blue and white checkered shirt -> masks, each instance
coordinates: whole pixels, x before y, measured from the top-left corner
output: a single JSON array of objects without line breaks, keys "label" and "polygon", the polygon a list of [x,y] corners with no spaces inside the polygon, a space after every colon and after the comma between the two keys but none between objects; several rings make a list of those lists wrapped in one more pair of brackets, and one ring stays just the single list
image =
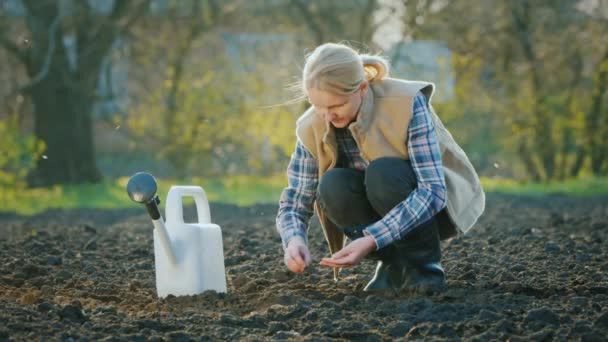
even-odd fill
[{"label": "blue and white checkered shirt", "polygon": [[[420,92],[414,97],[413,114],[408,129],[408,138],[407,147],[410,161],[417,179],[417,188],[405,199],[378,221],[365,228],[364,232],[375,240],[378,250],[403,237],[415,228],[431,218],[446,206],[446,188],[440,150],[434,126],[425,96]],[[298,139],[287,170],[288,186],[283,190],[279,204],[279,209],[276,221],[277,230],[281,236],[284,249],[294,236],[300,236],[307,242],[307,228],[312,215],[318,182],[318,164],[313,156]],[[348,129],[344,130],[336,130],[339,158],[346,163],[342,167],[364,170],[369,163],[361,157],[358,147]]]}]

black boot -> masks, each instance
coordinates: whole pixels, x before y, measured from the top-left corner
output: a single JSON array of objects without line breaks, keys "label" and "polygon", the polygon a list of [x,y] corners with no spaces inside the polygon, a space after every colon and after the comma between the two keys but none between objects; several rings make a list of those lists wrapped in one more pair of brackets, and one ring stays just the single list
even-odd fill
[{"label": "black boot", "polygon": [[368,256],[369,259],[378,260],[377,266],[373,277],[363,290],[365,291],[373,291],[388,290],[399,291],[403,282],[404,272],[404,268],[398,250],[394,244],[392,244],[377,251],[375,251]]},{"label": "black boot", "polygon": [[[378,261],[374,276],[366,286],[363,291],[372,291],[391,290],[398,291],[402,282],[403,274],[403,269],[399,264],[395,264],[396,258],[395,260],[396,248],[392,245],[373,252],[365,258]],[[364,236],[363,231],[367,226],[367,224],[363,224],[343,229],[343,232],[351,241],[360,238]]]},{"label": "black boot", "polygon": [[403,281],[401,288],[402,291],[406,291],[422,293],[437,292],[444,288],[445,284],[445,274],[443,269],[439,263],[430,263],[420,267],[406,267],[405,269]]},{"label": "black boot", "polygon": [[402,282],[403,274],[403,268],[388,261],[378,261],[378,262],[374,276],[364,289],[364,291],[375,291],[392,289],[393,290],[398,291]]},{"label": "black boot", "polygon": [[445,274],[440,262],[441,258],[441,254],[437,223],[435,219],[432,219],[416,229],[402,240],[395,242],[396,256],[403,268],[403,275],[402,282],[400,286],[401,290],[409,291],[413,290],[417,292],[432,292],[441,290],[445,284]]}]

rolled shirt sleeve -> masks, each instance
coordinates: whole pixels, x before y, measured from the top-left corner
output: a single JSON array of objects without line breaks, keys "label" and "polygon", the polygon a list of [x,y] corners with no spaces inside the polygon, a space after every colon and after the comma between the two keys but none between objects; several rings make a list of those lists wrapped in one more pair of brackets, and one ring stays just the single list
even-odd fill
[{"label": "rolled shirt sleeve", "polygon": [[302,143],[298,140],[293,154],[288,165],[287,170],[288,185],[282,192],[279,202],[279,208],[276,220],[276,227],[282,239],[283,248],[285,249],[290,240],[296,236],[301,237],[307,244],[307,231],[309,223],[314,211],[313,206],[315,199],[318,182],[318,165],[316,160],[312,154],[306,149]]}]

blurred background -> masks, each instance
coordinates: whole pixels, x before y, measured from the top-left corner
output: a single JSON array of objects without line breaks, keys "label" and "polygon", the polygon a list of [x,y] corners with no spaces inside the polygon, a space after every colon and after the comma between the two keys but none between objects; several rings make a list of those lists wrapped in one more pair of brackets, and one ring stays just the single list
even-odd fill
[{"label": "blurred background", "polygon": [[170,184],[202,184],[212,200],[243,204],[276,201],[286,182],[285,169],[295,143],[294,122],[307,106],[303,102],[295,103],[288,86],[297,81],[307,53],[323,42],[346,42],[362,52],[382,54],[391,61],[393,77],[428,80],[437,84],[434,109],[473,162],[488,191],[595,193],[608,190],[608,0],[338,0],[0,0],[0,198],[6,206],[1,210],[29,214],[50,207],[113,207],[130,205],[124,189],[128,177],[138,171],[147,171],[158,177],[163,192]]}]

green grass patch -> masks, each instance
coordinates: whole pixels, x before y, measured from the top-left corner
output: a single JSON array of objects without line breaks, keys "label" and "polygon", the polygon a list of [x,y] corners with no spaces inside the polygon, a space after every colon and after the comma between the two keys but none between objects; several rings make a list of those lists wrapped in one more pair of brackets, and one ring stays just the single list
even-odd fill
[{"label": "green grass patch", "polygon": [[583,196],[604,194],[608,194],[608,178],[588,177],[584,178],[571,179],[559,182],[535,183],[529,182],[520,182],[512,179],[484,178],[480,179],[486,192],[494,192],[535,196],[539,196],[558,193],[576,196]]},{"label": "green grass patch", "polygon": [[[116,179],[97,184],[71,185],[17,190],[0,188],[0,200],[3,206],[0,210],[6,212],[13,212],[25,215],[35,214],[51,208],[93,208],[110,209],[136,207],[141,206],[131,201],[126,194],[126,185],[128,181],[128,177]],[[250,205],[256,203],[277,203],[281,192],[286,184],[286,178],[284,174],[268,177],[257,177],[243,176],[219,178],[195,178],[184,180],[158,179],[159,189],[158,193],[161,198],[163,208],[168,190],[173,185],[197,185],[203,187],[210,201],[228,203],[239,205]],[[482,183],[485,191],[525,195],[540,196],[553,193],[560,193],[579,196],[603,194],[608,194],[608,178],[585,178],[568,180],[563,182],[537,183],[523,183],[508,179],[482,178]],[[185,204],[192,203],[186,199]]]},{"label": "green grass patch", "polygon": [[[125,177],[96,184],[55,186],[47,188],[35,188],[19,190],[0,188],[0,201],[5,204],[0,211],[29,215],[38,213],[51,208],[91,208],[110,209],[136,207],[142,206],[131,201],[126,192],[126,187],[129,178]],[[286,183],[286,178],[283,174],[271,177],[259,177],[241,176],[222,178],[196,178],[185,180],[157,179],[158,185],[158,194],[161,199],[161,208],[164,208],[164,202],[171,185],[197,185],[203,187],[208,197],[209,201],[229,203],[240,205],[250,205],[256,203],[278,203],[279,196]],[[186,198],[184,204],[193,203]]]}]

